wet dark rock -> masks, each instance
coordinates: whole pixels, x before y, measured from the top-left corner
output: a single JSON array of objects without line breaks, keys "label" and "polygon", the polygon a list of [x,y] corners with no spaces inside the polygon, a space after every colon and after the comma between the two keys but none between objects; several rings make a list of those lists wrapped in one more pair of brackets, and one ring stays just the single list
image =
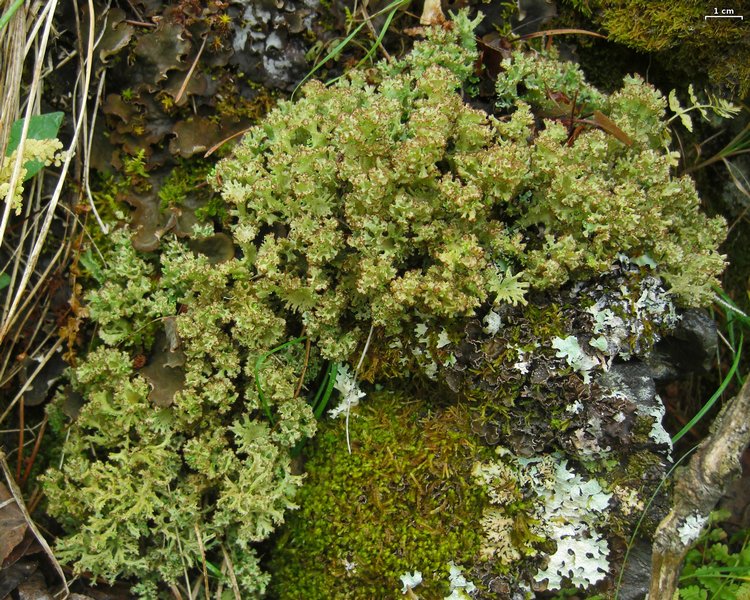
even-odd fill
[{"label": "wet dark rock", "polygon": [[651,572],[651,547],[650,543],[642,541],[637,543],[631,548],[627,561],[624,566],[623,575],[618,597],[622,600],[643,600],[648,592]]},{"label": "wet dark rock", "polygon": [[7,596],[34,573],[38,567],[36,561],[26,561],[22,562],[18,562],[6,568],[0,570],[0,598],[4,598]]},{"label": "wet dark rock", "polygon": [[308,62],[305,56],[307,49],[303,34],[313,34],[313,26],[319,4],[317,0],[261,0],[260,2],[254,1],[233,2],[234,25],[233,54],[229,64],[237,66],[245,75],[267,87],[292,91],[310,69]]},{"label": "wet dark rock", "polygon": [[709,371],[717,355],[718,343],[718,337],[716,325],[705,310],[697,309],[691,309],[683,312],[680,321],[669,336],[659,342],[656,346],[648,362],[653,378],[660,382],[678,379],[686,373],[704,373]]},{"label": "wet dark rock", "polygon": [[611,391],[623,393],[637,405],[647,409],[657,408],[660,403],[656,398],[656,389],[651,370],[647,364],[634,361],[626,363],[615,364],[608,372],[602,375],[600,382],[603,386],[608,387]]}]

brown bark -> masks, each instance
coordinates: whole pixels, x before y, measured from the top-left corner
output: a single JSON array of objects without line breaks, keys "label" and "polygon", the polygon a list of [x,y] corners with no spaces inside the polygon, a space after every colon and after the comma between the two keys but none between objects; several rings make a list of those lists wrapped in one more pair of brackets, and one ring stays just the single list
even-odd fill
[{"label": "brown bark", "polygon": [[710,435],[704,440],[686,467],[678,471],[675,478],[673,507],[671,511],[658,527],[654,537],[652,561],[652,569],[649,598],[656,600],[667,600],[673,598],[677,588],[680,569],[691,542],[684,542],[679,533],[689,517],[706,518],[727,490],[732,481],[741,474],[740,457],[750,441],[750,377],[741,390],[722,410],[712,426]]}]

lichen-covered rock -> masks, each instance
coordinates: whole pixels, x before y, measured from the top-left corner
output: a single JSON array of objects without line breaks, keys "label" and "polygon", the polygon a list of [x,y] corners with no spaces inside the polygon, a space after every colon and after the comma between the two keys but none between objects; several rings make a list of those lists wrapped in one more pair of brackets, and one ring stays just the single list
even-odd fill
[{"label": "lichen-covered rock", "polygon": [[[423,580],[415,594],[427,598],[446,597],[444,552],[408,552],[393,532],[414,523],[413,536],[425,536],[439,547],[446,534],[434,533],[437,525],[419,516],[434,498],[432,494],[419,500],[419,490],[432,489],[415,473],[414,487],[392,489],[391,470],[420,462],[405,455],[425,434],[412,426],[411,411],[432,408],[445,417],[445,402],[459,403],[449,418],[464,414],[470,425],[464,441],[474,457],[470,477],[444,473],[442,486],[467,486],[459,498],[473,491],[472,510],[464,516],[463,534],[473,536],[451,560],[462,566],[475,587],[473,598],[511,598],[528,590],[558,590],[565,587],[610,589],[622,561],[622,552],[649,498],[660,484],[670,464],[671,443],[661,423],[663,408],[644,360],[659,337],[668,333],[678,319],[666,291],[638,267],[627,263],[591,283],[553,294],[531,296],[528,306],[504,307],[484,328],[478,320],[469,320],[459,342],[421,328],[415,333],[427,346],[433,340],[437,364],[430,387],[395,410],[392,395],[384,406],[382,394],[371,394],[351,411],[348,435],[344,421],[326,426],[325,443],[310,447],[300,511],[285,526],[271,562],[275,580],[273,598],[319,597],[328,585],[343,597],[390,597],[400,575],[418,569]],[[377,495],[390,497],[389,512],[375,506],[347,508],[364,488],[383,486]],[[651,531],[665,498],[657,495],[643,529]],[[374,544],[380,555],[399,557],[387,568],[367,557]],[[467,508],[454,503],[434,517],[441,523]],[[378,347],[362,366],[365,373],[381,360]],[[388,433],[383,432],[382,410],[402,415],[389,418]],[[345,567],[350,564],[366,565],[358,575]],[[446,454],[437,447],[434,461],[447,460]],[[417,346],[414,365],[425,357]],[[351,440],[352,456],[346,453],[346,437]],[[411,440],[404,449],[401,436]]]}]

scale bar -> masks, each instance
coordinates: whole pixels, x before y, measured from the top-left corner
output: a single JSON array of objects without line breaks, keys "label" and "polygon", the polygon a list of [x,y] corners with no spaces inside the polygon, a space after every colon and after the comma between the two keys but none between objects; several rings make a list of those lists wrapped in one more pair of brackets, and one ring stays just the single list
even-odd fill
[{"label": "scale bar", "polygon": [[705,17],[704,15],[704,20],[711,18],[728,18],[732,19],[733,18],[737,19],[744,20],[744,16],[742,15],[706,15]]}]

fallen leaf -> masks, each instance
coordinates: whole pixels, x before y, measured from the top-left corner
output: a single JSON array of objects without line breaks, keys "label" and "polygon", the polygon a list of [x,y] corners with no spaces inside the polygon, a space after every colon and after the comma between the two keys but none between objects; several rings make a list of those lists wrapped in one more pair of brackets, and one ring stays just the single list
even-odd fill
[{"label": "fallen leaf", "polygon": [[27,529],[27,524],[21,511],[18,507],[11,493],[3,483],[0,484],[0,565],[5,565],[5,561],[15,548],[23,539]]}]

